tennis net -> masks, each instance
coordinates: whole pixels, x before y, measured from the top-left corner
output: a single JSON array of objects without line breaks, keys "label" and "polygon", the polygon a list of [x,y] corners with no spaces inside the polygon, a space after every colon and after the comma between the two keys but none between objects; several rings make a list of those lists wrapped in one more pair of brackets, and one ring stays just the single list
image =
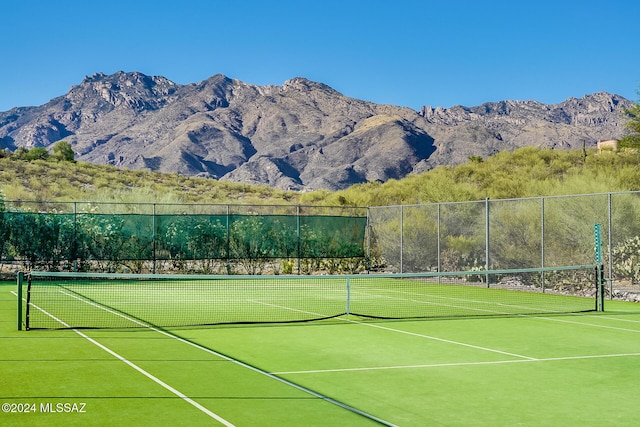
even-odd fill
[{"label": "tennis net", "polygon": [[335,318],[412,319],[417,318],[567,313],[598,310],[598,271],[595,265],[535,269],[399,274],[379,274],[307,276],[134,275],[130,274],[68,273],[33,272],[24,276],[24,281],[18,283],[26,297],[23,322],[25,329],[171,327],[185,327],[224,324],[301,322]]}]

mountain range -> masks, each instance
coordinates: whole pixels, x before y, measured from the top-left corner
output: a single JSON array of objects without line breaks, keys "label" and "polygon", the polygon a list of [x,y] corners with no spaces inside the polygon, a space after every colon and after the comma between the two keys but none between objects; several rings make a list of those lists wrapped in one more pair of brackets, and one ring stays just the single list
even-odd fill
[{"label": "mountain range", "polygon": [[490,102],[474,107],[457,106],[450,108],[424,106],[418,111],[406,107],[378,104],[348,97],[326,85],[303,78],[294,78],[281,85],[257,86],[218,74],[198,83],[180,85],[160,76],[150,76],[137,72],[118,72],[111,75],[96,73],[70,89],[68,93],[40,106],[18,107],[0,113],[0,147],[11,152],[18,148],[51,147],[60,140],[70,142],[76,154],[76,160],[131,169],[143,169],[270,186],[287,190],[343,189],[357,183],[395,179],[441,166],[464,163],[472,156],[487,157],[500,151],[529,146],[563,149],[592,147],[600,140],[618,138],[625,134],[623,111],[634,103],[618,95],[601,92],[551,105],[533,101]]}]

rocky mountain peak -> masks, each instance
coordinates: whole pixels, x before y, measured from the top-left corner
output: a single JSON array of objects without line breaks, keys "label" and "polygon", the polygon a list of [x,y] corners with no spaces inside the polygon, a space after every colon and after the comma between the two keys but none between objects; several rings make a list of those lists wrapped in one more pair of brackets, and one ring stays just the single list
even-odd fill
[{"label": "rocky mountain peak", "polygon": [[138,72],[131,72],[127,73],[119,71],[114,74],[108,75],[97,73],[84,78],[80,85],[74,86],[65,97],[72,103],[83,105],[87,102],[97,104],[106,103],[114,107],[123,106],[138,111],[158,108],[166,102],[166,97],[177,91],[177,85],[164,77],[154,76],[148,76]]},{"label": "rocky mountain peak", "polygon": [[292,90],[296,90],[304,92],[320,91],[333,94],[339,95],[339,93],[332,88],[327,85],[318,82],[314,82],[302,77],[298,77],[285,81],[282,87],[282,91]]},{"label": "rocky mountain peak", "polygon": [[463,163],[471,156],[486,157],[502,150],[512,150],[524,146],[572,148],[595,145],[598,140],[618,138],[625,133],[623,110],[634,104],[622,97],[602,92],[549,105],[534,101],[505,100],[472,107],[456,106],[449,108],[424,106],[418,111],[398,106],[377,104],[344,96],[325,84],[298,77],[288,80],[281,86],[257,86],[217,74],[201,82],[184,85],[174,83],[163,77],[120,71],[110,75],[99,73],[88,76],[66,94],[38,107],[15,108],[7,112],[0,112],[0,147],[9,150],[39,146],[50,148],[58,141],[65,140],[73,145],[77,160],[132,169],[147,169],[242,182],[265,184],[282,189],[307,190],[323,188],[337,190],[358,183],[401,178],[439,166]]}]

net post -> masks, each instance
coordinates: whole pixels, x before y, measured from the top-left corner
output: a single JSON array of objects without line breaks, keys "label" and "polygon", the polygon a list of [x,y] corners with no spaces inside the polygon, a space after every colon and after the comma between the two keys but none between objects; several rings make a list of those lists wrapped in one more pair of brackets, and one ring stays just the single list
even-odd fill
[{"label": "net post", "polygon": [[604,298],[605,291],[604,264],[599,264],[597,268],[597,302],[598,308],[597,306],[597,311],[604,312],[604,304],[605,296]]},{"label": "net post", "polygon": [[601,236],[601,224],[594,224],[594,247],[596,267],[596,311],[604,311],[604,265],[602,261]]},{"label": "net post", "polygon": [[17,330],[22,330],[22,291],[24,276],[23,272],[19,271],[17,274]]}]

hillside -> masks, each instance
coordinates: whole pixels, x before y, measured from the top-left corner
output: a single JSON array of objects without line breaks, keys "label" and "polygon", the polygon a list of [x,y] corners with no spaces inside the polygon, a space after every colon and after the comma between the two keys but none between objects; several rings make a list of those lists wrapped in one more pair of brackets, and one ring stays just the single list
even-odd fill
[{"label": "hillside", "polygon": [[333,192],[326,190],[307,192],[282,191],[268,186],[216,181],[208,178],[186,177],[173,173],[120,170],[112,166],[93,165],[85,162],[60,162],[50,159],[29,162],[0,157],[0,187],[7,200],[84,201],[129,203],[140,202],[156,203],[273,204],[375,206],[454,201],[482,200],[487,197],[495,199],[640,190],[640,152],[631,149],[597,154],[596,149],[580,150],[559,150],[524,147],[513,152],[503,151],[484,160],[473,159],[462,165],[438,167],[430,171],[383,183],[368,183]]},{"label": "hillside", "polygon": [[524,146],[565,149],[592,147],[598,140],[616,138],[624,134],[622,111],[633,103],[617,95],[599,93],[553,105],[542,104],[534,101],[506,101],[473,107],[434,108],[425,106],[419,111],[399,106],[376,104],[344,96],[326,85],[296,77],[279,86],[258,86],[217,75],[199,83],[180,85],[159,76],[119,72],[112,75],[96,74],[86,78],[67,93],[41,106],[16,108],[0,114],[0,147],[12,151],[18,148],[51,147],[61,139],[70,142],[79,161],[115,166],[122,169],[173,172],[190,177],[206,177],[224,181],[266,185],[283,190],[341,190],[356,184],[396,180],[437,167],[463,164],[472,156],[487,157],[502,151],[511,151]]}]

